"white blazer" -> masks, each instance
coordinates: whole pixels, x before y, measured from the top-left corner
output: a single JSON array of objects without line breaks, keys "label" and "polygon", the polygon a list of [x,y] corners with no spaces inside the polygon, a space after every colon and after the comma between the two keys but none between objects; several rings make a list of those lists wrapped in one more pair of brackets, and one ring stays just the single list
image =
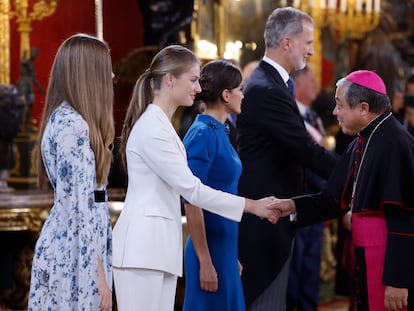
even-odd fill
[{"label": "white blazer", "polygon": [[180,195],[193,204],[227,218],[237,221],[241,219],[246,199],[231,194],[215,190],[202,184],[200,180],[193,175],[187,164],[187,159],[185,149],[169,119],[162,109],[154,104],[150,104],[131,131],[126,148],[128,179],[128,186],[124,206],[113,231],[113,266],[120,268],[140,268],[164,271],[178,276],[182,276],[182,233]]}]

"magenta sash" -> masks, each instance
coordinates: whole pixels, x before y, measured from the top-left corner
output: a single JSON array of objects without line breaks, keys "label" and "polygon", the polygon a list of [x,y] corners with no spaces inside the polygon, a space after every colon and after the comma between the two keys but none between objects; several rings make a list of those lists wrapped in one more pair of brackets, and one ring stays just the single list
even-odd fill
[{"label": "magenta sash", "polygon": [[[376,311],[386,310],[384,304],[384,299],[385,287],[382,282],[383,271],[384,267],[384,261],[387,239],[387,231],[385,218],[382,212],[373,213],[372,211],[368,213],[356,213],[352,214],[352,237],[353,245],[363,247],[365,250],[366,272],[369,310]],[[407,310],[406,308],[401,310]]]}]

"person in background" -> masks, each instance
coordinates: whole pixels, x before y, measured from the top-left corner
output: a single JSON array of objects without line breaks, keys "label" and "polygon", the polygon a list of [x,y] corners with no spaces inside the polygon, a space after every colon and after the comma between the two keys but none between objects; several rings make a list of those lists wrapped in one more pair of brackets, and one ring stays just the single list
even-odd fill
[{"label": "person in background", "polygon": [[412,75],[411,75],[407,78],[405,86],[405,95],[414,95],[414,74]]},{"label": "person in background", "polygon": [[409,75],[405,82],[404,90],[399,90],[395,92],[393,96],[391,101],[392,105],[392,112],[395,117],[402,123],[408,127],[406,128],[410,128],[409,124],[406,119],[407,116],[405,112],[406,105],[405,104],[405,96],[409,95],[414,94],[414,75]]},{"label": "person in background", "polygon": [[[296,229],[292,259],[290,269],[287,296],[287,310],[313,311],[317,310],[319,294],[321,253],[323,232],[326,223],[322,222],[317,224],[301,228]],[[322,145],[325,134],[326,134],[321,119],[311,106],[317,95],[319,90],[319,85],[313,72],[307,65],[304,69],[296,71],[290,75],[295,83],[296,95],[296,101],[300,113],[303,117],[306,129],[315,142]],[[325,182],[325,180],[308,169],[306,169],[305,176],[306,187],[304,193],[315,193],[321,190]]]},{"label": "person in background", "polygon": [[394,116],[400,123],[404,123],[404,94],[403,90],[397,89],[394,93],[391,100],[392,107],[391,110]]},{"label": "person in background", "polygon": [[404,108],[404,118],[403,123],[404,125],[411,134],[414,135],[414,75],[412,75],[407,78],[405,86],[405,95],[403,100]]},{"label": "person in background", "polygon": [[411,192],[414,187],[414,139],[392,115],[390,98],[388,98],[384,82],[374,71],[358,70],[337,81],[336,104],[334,112],[344,133],[358,136],[349,146],[341,158],[323,190],[317,194],[301,196],[280,200],[279,207],[284,217],[295,212],[298,226],[303,226],[333,218],[350,210],[352,214],[351,230],[355,261],[355,287],[357,310],[372,311],[393,310],[413,310],[414,271],[412,261],[414,257],[414,197]]},{"label": "person in background", "polygon": [[112,253],[111,224],[105,189],[112,159],[111,147],[114,138],[112,65],[108,46],[97,38],[84,34],[77,34],[64,41],[57,52],[51,71],[39,135],[40,154],[43,164],[39,166],[39,179],[41,188],[46,184],[46,174],[54,191],[54,201],[53,206],[42,228],[34,250],[30,287],[28,310],[112,310]]},{"label": "person in background", "polygon": [[[313,20],[308,14],[296,9],[288,7],[275,9],[268,18],[265,28],[264,36],[266,48],[265,55],[248,80],[244,89],[243,109],[237,119],[238,149],[243,168],[239,183],[239,194],[247,197],[258,198],[268,195],[283,197],[304,194],[304,172],[307,167],[324,178],[328,177],[336,162],[338,155],[328,151],[314,141],[308,133],[295,101],[293,83],[289,76],[290,73],[305,67],[307,59],[313,54]],[[295,225],[288,217],[278,221],[276,225],[269,225],[249,215],[244,215],[239,227],[239,258],[243,267],[242,282],[248,311],[259,310],[286,310],[286,301],[290,261]]]},{"label": "person in background", "polygon": [[411,135],[414,135],[414,91],[413,93],[404,97],[404,105],[405,117],[405,121],[404,125]]},{"label": "person in background", "polygon": [[258,60],[253,60],[249,62],[243,67],[242,72],[243,80],[243,84],[245,85],[247,81],[251,74],[254,70],[258,66],[259,62]]},{"label": "person in background", "polygon": [[[337,236],[335,252],[336,265],[335,270],[335,295],[348,297],[350,304],[349,311],[354,311],[356,307],[354,292],[354,268],[355,260],[353,252],[351,226],[351,213],[343,215],[340,215],[337,219]],[[339,129],[335,138],[336,140],[335,152],[341,155],[345,152],[349,145],[358,135],[350,135],[344,134],[342,129]]]},{"label": "person in background", "polygon": [[197,93],[201,91],[199,82],[200,72],[200,61],[192,51],[179,45],[170,45],[157,53],[152,60],[150,66],[138,79],[135,85],[122,130],[121,145],[122,158],[126,160],[128,184],[124,206],[114,228],[113,235],[114,261],[113,259],[116,298],[119,311],[131,310],[160,311],[173,310],[176,289],[177,277],[182,275],[182,229],[180,195],[188,202],[232,220],[240,221],[243,212],[252,213],[275,223],[279,215],[270,208],[275,197],[269,197],[259,200],[252,200],[214,189],[201,183],[200,179],[194,176],[188,166],[185,149],[171,122],[171,118],[179,106],[192,106]]},{"label": "person in background", "polygon": [[[184,204],[190,234],[185,247],[185,267],[186,285],[184,305],[183,310],[194,311],[199,310],[244,311],[245,307],[243,292],[240,276],[241,271],[238,259],[238,249],[237,245],[238,231],[238,223],[207,211],[203,211],[199,208],[190,204]],[[204,102],[206,106],[205,113],[197,116],[194,122],[187,133],[183,141],[186,148],[189,166],[193,173],[205,184],[220,190],[236,194],[239,177],[242,169],[240,160],[229,139],[229,131],[225,121],[231,113],[237,114],[241,113],[241,103],[243,98],[242,87],[242,75],[238,67],[226,60],[218,60],[207,63],[202,69],[200,78],[201,92],[195,98]]]}]

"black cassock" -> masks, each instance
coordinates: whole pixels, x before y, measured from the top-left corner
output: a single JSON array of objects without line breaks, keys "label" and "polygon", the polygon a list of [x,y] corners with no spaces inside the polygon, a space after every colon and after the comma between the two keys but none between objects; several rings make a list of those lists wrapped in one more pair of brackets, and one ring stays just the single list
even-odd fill
[{"label": "black cassock", "polygon": [[363,129],[358,137],[350,144],[338,163],[327,183],[326,188],[318,194],[298,197],[294,198],[297,210],[297,225],[302,226],[334,218],[352,209],[352,237],[356,261],[355,282],[358,310],[386,310],[384,306],[384,286],[390,286],[409,289],[409,310],[413,310],[414,270],[414,139],[392,115],[385,113],[374,120]]}]

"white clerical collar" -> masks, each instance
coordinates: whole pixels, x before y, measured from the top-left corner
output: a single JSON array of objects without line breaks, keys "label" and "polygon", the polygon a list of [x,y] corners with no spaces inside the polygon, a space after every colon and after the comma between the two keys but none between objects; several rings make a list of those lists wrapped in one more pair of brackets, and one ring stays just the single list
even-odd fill
[{"label": "white clerical collar", "polygon": [[281,76],[284,82],[287,83],[287,82],[289,78],[289,73],[280,65],[265,55],[262,60],[266,62],[276,69]]}]

